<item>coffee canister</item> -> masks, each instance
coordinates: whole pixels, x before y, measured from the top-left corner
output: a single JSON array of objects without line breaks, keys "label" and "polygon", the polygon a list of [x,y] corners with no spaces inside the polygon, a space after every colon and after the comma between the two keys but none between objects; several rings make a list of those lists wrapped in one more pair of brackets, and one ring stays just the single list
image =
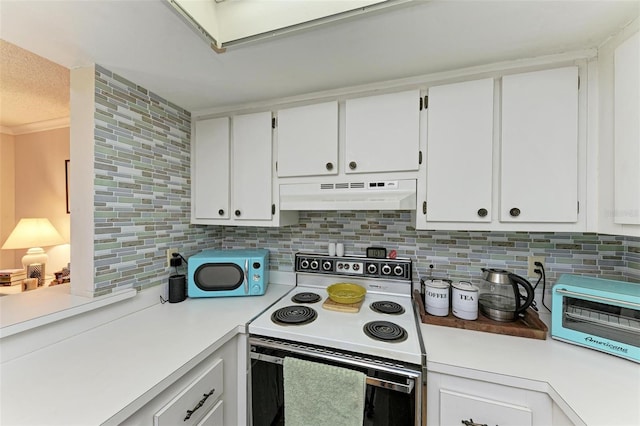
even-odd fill
[{"label": "coffee canister", "polygon": [[422,280],[425,287],[424,294],[424,303],[426,312],[435,316],[447,316],[449,313],[449,308],[450,304],[449,300],[450,290],[450,283],[446,280],[430,279],[428,280]]},{"label": "coffee canister", "polygon": [[469,320],[476,320],[478,316],[478,287],[467,281],[460,281],[452,285],[452,311],[453,315],[459,318]]}]

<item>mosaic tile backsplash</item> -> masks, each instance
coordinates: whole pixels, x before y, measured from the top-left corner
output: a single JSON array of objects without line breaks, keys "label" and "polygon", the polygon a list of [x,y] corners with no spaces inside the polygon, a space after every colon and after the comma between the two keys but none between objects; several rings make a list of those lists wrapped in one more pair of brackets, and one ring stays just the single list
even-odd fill
[{"label": "mosaic tile backsplash", "polygon": [[94,199],[95,241],[94,250],[95,272],[95,295],[110,293],[114,288],[129,287],[141,289],[165,283],[169,270],[166,266],[166,250],[178,247],[182,250],[195,251],[203,247],[219,245],[221,228],[190,225],[190,140],[191,124],[190,113],[135,84],[96,65],[95,90],[95,156]]},{"label": "mosaic tile backsplash", "polygon": [[200,226],[190,224],[190,113],[135,84],[96,65],[95,96],[95,253],[95,294],[100,295],[122,287],[147,288],[165,283],[170,272],[166,265],[166,249],[178,248],[185,258],[205,248],[265,247],[271,251],[271,270],[293,271],[293,253],[300,251],[326,252],[329,241],[344,243],[346,254],[363,254],[367,246],[381,246],[397,250],[399,256],[414,258],[413,281],[429,276],[473,281],[479,279],[482,267],[499,267],[526,276],[529,255],[545,257],[547,284],[552,285],[562,273],[585,274],[640,283],[640,238],[576,233],[480,232],[462,231],[415,231],[409,211],[385,212],[374,211],[300,212],[300,224],[278,228]]},{"label": "mosaic tile backsplash", "polygon": [[386,212],[373,211],[333,212],[300,212],[300,224],[281,228],[224,227],[222,247],[229,248],[252,247],[264,247],[270,249],[271,270],[293,271],[293,253],[300,251],[326,252],[329,241],[344,243],[346,254],[363,254],[367,246],[380,246],[397,250],[399,257],[409,257],[414,259],[413,281],[430,276],[460,280],[480,280],[482,267],[504,268],[526,277],[529,256],[543,256],[545,260],[545,270],[548,285],[554,283],[560,275],[565,273],[584,274],[613,279],[640,282],[640,238],[583,233],[546,233],[455,231],[416,231],[411,221],[410,211]]}]

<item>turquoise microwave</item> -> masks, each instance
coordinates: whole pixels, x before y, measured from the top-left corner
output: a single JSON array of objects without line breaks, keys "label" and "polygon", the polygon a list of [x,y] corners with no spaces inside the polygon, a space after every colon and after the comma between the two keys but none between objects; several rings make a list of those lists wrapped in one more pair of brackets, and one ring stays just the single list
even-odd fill
[{"label": "turquoise microwave", "polygon": [[640,363],[640,283],[635,283],[566,274],[561,276],[552,289],[552,319],[551,334],[552,338],[597,350],[631,360]]},{"label": "turquoise microwave", "polygon": [[256,296],[265,295],[269,282],[269,251],[265,249],[220,249],[216,250],[205,250],[188,258],[188,270],[187,293],[190,298],[211,297]]}]

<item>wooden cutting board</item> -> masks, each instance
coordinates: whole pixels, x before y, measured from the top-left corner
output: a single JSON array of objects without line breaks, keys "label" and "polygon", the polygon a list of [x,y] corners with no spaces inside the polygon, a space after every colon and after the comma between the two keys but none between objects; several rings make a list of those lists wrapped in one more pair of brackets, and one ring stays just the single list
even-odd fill
[{"label": "wooden cutting board", "polygon": [[322,305],[324,309],[342,312],[351,313],[357,313],[360,309],[364,302],[364,299],[357,303],[348,304],[338,303],[334,301],[327,297],[327,298]]}]

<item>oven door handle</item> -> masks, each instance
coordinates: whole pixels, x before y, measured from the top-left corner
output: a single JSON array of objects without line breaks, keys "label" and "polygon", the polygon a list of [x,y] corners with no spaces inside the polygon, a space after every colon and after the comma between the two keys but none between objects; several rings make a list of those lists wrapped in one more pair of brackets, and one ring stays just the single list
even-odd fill
[{"label": "oven door handle", "polygon": [[[411,394],[414,388],[414,380],[408,378],[406,384],[399,383],[375,377],[366,376],[366,384],[376,387],[383,388],[408,394]],[[251,354],[251,359],[282,365],[284,360],[283,358],[270,355],[253,352]]]}]

